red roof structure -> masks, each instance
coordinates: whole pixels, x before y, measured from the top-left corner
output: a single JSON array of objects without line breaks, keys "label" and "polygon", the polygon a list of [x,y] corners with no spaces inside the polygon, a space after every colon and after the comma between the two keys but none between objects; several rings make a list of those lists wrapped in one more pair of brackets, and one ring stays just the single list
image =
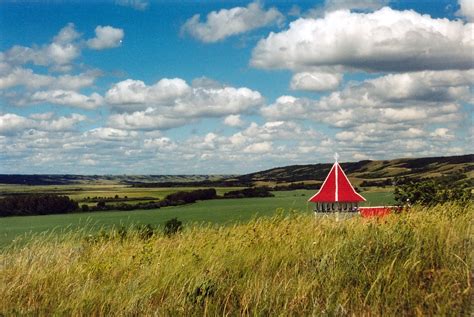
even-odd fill
[{"label": "red roof structure", "polygon": [[338,162],[336,156],[336,160],[320,189],[316,194],[309,199],[310,202],[319,203],[332,203],[336,202],[347,203],[356,203],[366,201],[366,199],[356,192]]}]

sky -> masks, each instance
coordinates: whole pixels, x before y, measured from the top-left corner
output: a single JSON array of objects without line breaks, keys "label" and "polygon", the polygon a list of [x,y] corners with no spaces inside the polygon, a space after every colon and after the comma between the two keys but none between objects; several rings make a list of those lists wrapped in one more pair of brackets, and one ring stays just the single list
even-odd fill
[{"label": "sky", "polygon": [[159,1],[137,0],[95,1],[58,1],[1,1],[0,6],[0,174],[242,174],[280,166],[332,162],[335,151],[339,153],[340,161],[351,161],[469,154],[473,149],[474,22],[474,0],[409,0],[233,1]]}]

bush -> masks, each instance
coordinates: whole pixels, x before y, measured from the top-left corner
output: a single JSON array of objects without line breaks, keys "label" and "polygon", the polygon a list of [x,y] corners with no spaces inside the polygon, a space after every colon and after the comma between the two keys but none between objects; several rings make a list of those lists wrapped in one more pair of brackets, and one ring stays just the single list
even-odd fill
[{"label": "bush", "polygon": [[148,240],[149,239],[153,236],[155,232],[155,228],[151,225],[149,224],[145,224],[147,225],[138,225],[136,229],[138,233],[140,238],[144,240]]},{"label": "bush", "polygon": [[90,209],[88,205],[84,204],[81,206],[82,211],[84,212],[88,212]]},{"label": "bush", "polygon": [[178,218],[173,218],[167,221],[166,222],[164,228],[164,233],[168,236],[174,235],[175,234],[182,230],[182,222],[178,220],[176,219]]}]

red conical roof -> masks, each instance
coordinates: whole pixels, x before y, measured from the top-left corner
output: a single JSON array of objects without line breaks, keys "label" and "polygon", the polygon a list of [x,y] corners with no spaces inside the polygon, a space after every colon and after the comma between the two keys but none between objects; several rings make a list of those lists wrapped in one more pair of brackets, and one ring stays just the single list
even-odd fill
[{"label": "red conical roof", "polygon": [[365,198],[356,192],[352,186],[349,180],[340,166],[336,160],[320,189],[316,194],[309,199],[309,201],[314,202],[358,202],[365,201]]}]

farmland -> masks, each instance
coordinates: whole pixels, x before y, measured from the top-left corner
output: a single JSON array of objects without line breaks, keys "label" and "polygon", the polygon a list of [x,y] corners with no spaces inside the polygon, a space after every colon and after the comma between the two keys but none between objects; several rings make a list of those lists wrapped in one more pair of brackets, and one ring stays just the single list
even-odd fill
[{"label": "farmland", "polygon": [[[55,232],[85,227],[94,232],[103,227],[118,226],[134,224],[142,224],[161,225],[170,218],[176,217],[186,223],[196,222],[202,223],[228,224],[246,221],[258,216],[272,216],[279,207],[286,210],[294,209],[304,213],[309,213],[311,208],[305,201],[315,193],[310,190],[288,191],[274,192],[275,197],[199,201],[195,204],[151,210],[115,211],[38,216],[0,218],[0,246],[5,246],[15,239],[28,233]],[[72,192],[71,197],[82,197],[100,195],[107,197],[113,197],[115,193],[128,197],[149,196],[161,198],[170,193],[180,190],[186,190],[190,188],[162,188],[144,189],[126,188],[122,186],[111,187],[107,186],[81,187],[43,186],[26,187],[23,190],[49,192],[55,188],[56,192],[63,194]],[[391,191],[380,191],[364,192],[363,194],[372,205],[393,203]],[[17,188],[4,186],[3,190],[17,191]],[[218,192],[222,193],[229,189],[219,188]],[[83,189],[80,191],[75,191],[71,189]]]},{"label": "farmland", "polygon": [[473,255],[471,244],[473,207],[448,204],[427,208],[416,207],[409,213],[387,216],[383,221],[369,220],[358,217],[337,221],[332,217],[315,218],[308,214],[285,213],[230,226],[186,226],[183,232],[170,237],[159,233],[147,238],[133,231],[111,231],[94,239],[85,239],[82,231],[73,231],[57,237],[49,236],[38,237],[25,245],[4,249],[0,253],[2,268],[0,272],[2,298],[0,311],[8,315],[212,315],[388,315],[393,316],[410,315],[470,315],[471,280],[470,261]]}]

